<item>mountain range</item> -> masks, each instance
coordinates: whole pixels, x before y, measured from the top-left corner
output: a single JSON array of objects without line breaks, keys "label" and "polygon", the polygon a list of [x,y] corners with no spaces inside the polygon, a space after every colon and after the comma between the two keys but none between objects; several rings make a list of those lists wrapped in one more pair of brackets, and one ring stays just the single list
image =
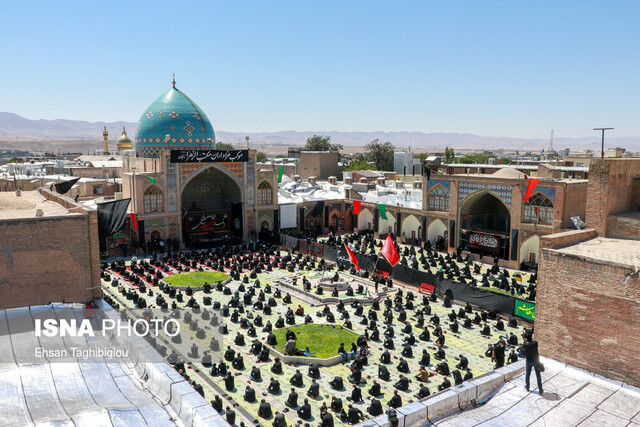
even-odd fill
[{"label": "mountain range", "polygon": [[[290,131],[247,133],[216,130],[216,140],[241,145],[246,144],[245,137],[249,136],[250,145],[260,150],[270,152],[283,152],[285,146],[303,145],[308,137],[318,134],[331,136],[332,142],[341,144],[346,147],[361,147],[373,140],[389,141],[399,148],[411,147],[416,152],[442,149],[447,146],[462,150],[490,150],[494,149],[529,151],[540,151],[549,147],[549,140],[506,137],[493,137],[459,133],[387,132]],[[87,152],[102,148],[102,133],[105,125],[110,134],[109,141],[114,144],[124,126],[127,130],[132,140],[138,123],[121,121],[113,122],[92,122],[60,119],[52,120],[34,120],[25,118],[14,113],[0,112],[0,149],[45,150],[80,151]],[[592,149],[596,150],[600,148],[600,136],[595,135],[581,138],[554,138],[554,149],[570,148],[574,150]],[[640,137],[606,137],[606,147],[623,147],[630,151],[640,151]]]}]

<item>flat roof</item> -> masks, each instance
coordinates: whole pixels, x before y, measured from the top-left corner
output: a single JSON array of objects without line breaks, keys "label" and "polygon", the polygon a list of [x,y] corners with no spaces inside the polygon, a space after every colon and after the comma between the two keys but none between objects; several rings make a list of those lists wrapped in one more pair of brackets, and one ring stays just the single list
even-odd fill
[{"label": "flat roof", "polygon": [[633,240],[597,237],[593,239],[560,249],[550,249],[549,251],[602,263],[614,264],[631,268],[640,268],[640,241]]},{"label": "flat roof", "polygon": [[58,203],[48,200],[37,191],[22,191],[21,196],[17,196],[15,192],[0,192],[0,220],[6,219],[35,218],[37,209],[42,209],[44,216],[78,215],[83,213],[80,210],[70,211]]}]

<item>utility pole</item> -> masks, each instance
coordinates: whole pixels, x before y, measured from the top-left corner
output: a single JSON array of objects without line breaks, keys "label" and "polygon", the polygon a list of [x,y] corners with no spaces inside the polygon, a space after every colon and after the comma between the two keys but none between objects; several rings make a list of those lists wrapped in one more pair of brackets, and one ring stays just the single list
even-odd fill
[{"label": "utility pole", "polygon": [[595,128],[592,130],[600,130],[602,133],[601,158],[602,160],[604,157],[604,141],[605,131],[608,130],[612,130],[615,128]]}]

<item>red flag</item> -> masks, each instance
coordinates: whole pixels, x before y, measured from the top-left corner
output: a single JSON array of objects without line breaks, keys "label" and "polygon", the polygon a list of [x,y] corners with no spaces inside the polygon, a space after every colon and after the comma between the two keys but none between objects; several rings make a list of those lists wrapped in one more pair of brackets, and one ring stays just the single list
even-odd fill
[{"label": "red flag", "polygon": [[530,178],[528,184],[526,192],[523,199],[526,202],[530,197],[533,191],[540,180],[541,179],[535,178]]},{"label": "red flag", "polygon": [[356,200],[354,201],[353,202],[353,206],[354,214],[357,215],[359,214],[361,206],[361,202],[360,200]]},{"label": "red flag", "polygon": [[130,213],[130,217],[133,225],[136,230],[138,230],[138,224],[136,218],[136,214],[134,213]]},{"label": "red flag", "polygon": [[356,257],[354,253],[351,250],[345,242],[345,247],[348,253],[350,260],[351,263],[355,266],[358,271],[359,272],[360,272],[360,268]]},{"label": "red flag", "polygon": [[382,255],[385,257],[392,266],[395,266],[398,262],[400,258],[390,234],[388,234],[385,242],[381,250]]}]

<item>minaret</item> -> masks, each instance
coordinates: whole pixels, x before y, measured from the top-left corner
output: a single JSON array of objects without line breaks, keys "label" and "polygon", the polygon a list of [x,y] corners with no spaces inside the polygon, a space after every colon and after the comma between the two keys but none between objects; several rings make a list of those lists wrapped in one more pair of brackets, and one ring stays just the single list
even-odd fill
[{"label": "minaret", "polygon": [[104,126],[103,136],[104,140],[104,154],[107,155],[109,154],[108,143],[108,132],[106,128],[106,126]]}]

